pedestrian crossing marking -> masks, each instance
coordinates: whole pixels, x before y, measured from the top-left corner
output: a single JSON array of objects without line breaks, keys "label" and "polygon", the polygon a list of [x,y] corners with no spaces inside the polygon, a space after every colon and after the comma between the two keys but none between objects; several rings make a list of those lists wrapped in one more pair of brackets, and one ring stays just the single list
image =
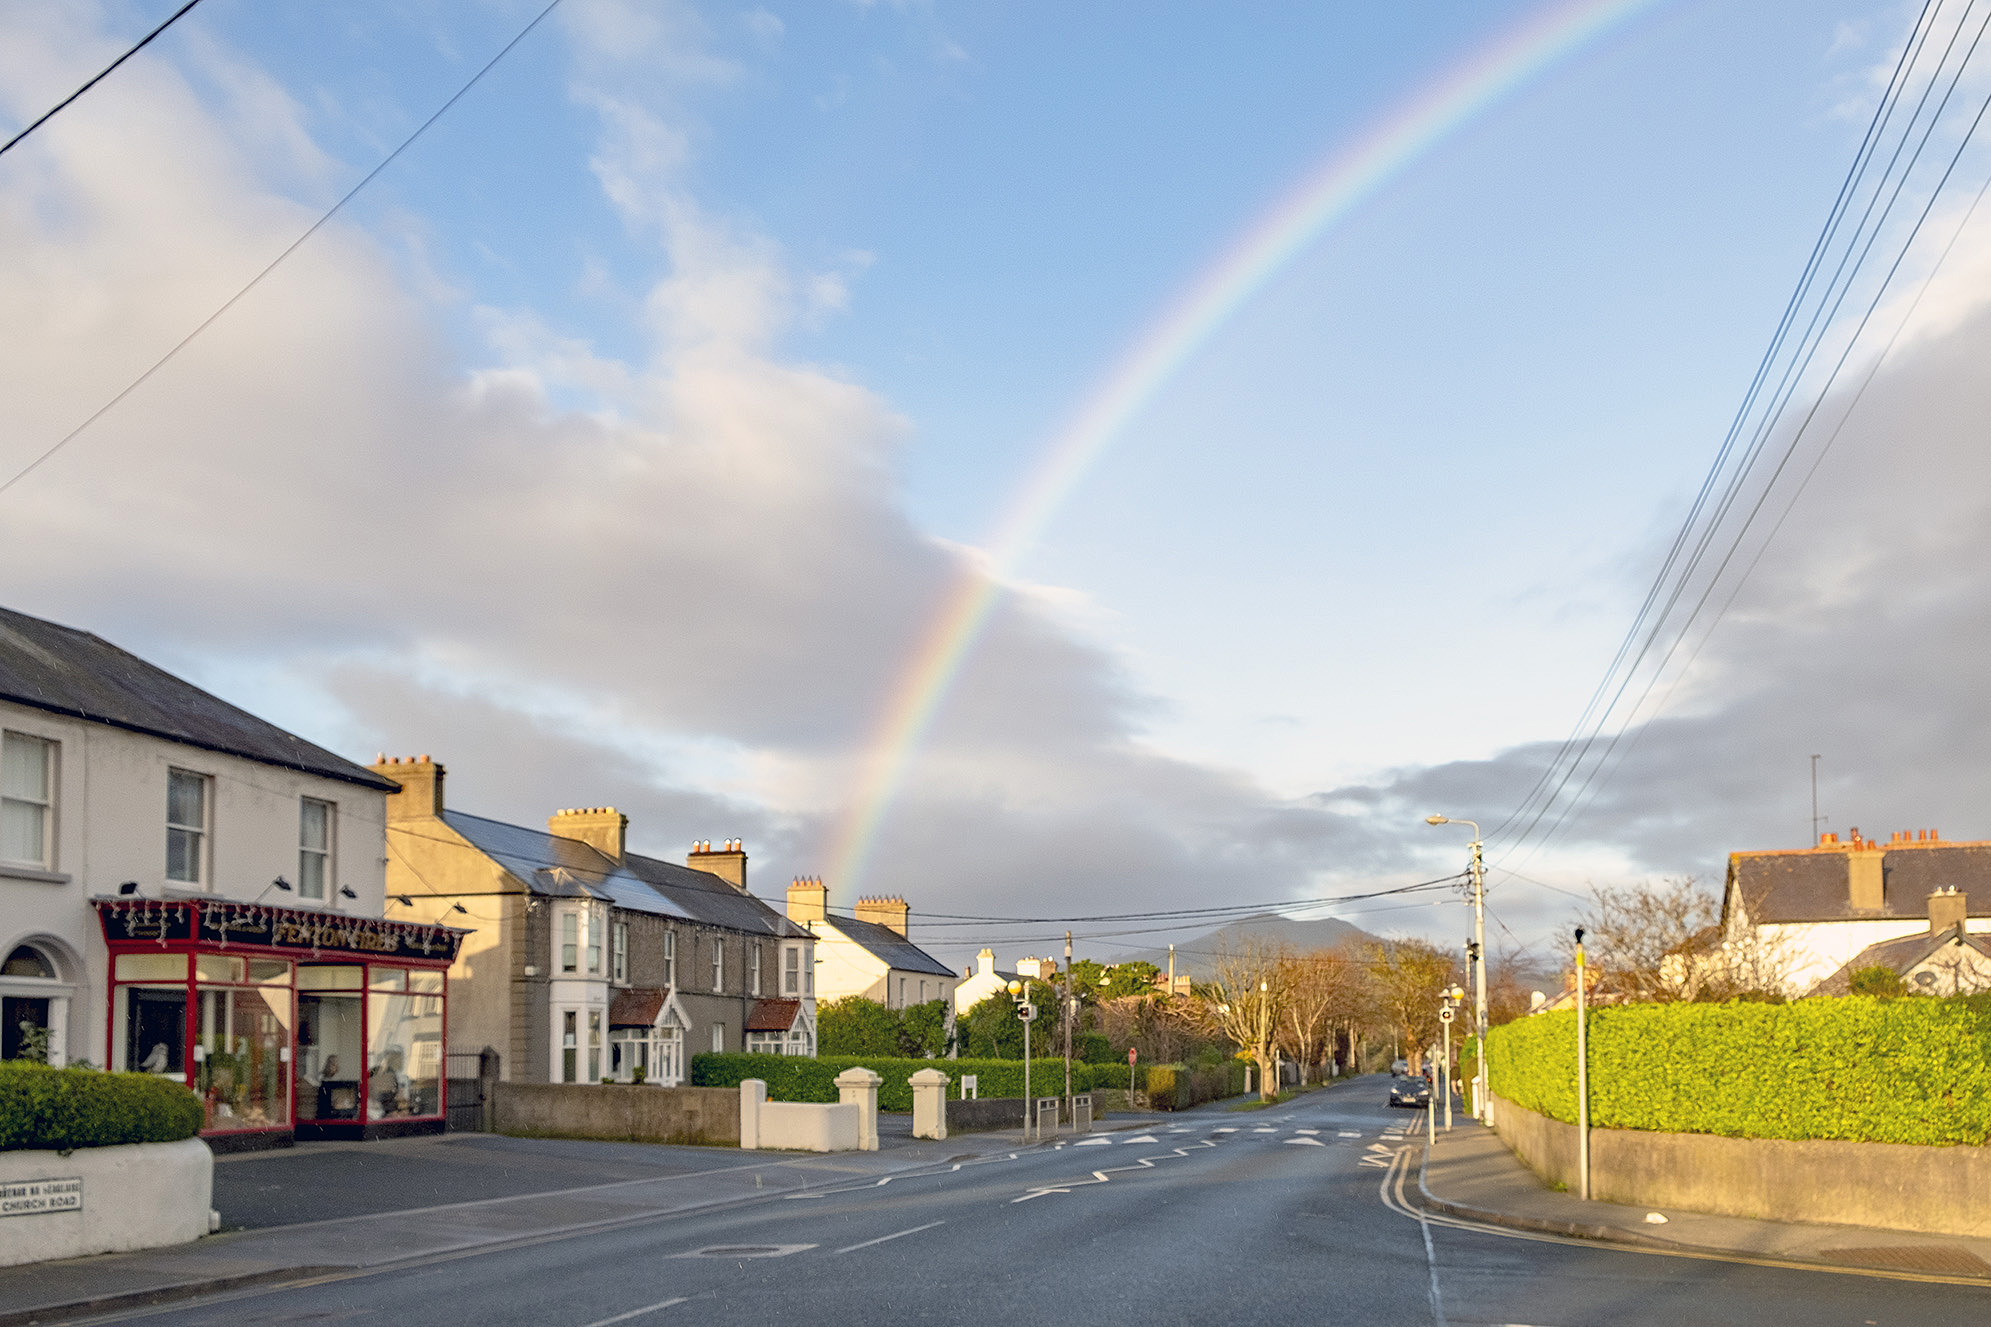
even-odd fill
[{"label": "pedestrian crossing marking", "polygon": [[1286,1145],[1306,1145],[1320,1147],[1326,1146],[1316,1138],[1310,1137],[1295,1137],[1284,1140]]}]

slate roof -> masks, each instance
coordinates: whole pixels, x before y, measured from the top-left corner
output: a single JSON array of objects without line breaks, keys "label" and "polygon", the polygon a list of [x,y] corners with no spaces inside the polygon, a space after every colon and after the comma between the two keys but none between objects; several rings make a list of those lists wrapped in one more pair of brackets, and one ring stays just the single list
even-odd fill
[{"label": "slate roof", "polygon": [[620,865],[582,841],[445,808],[441,816],[445,823],[536,893],[554,897],[594,897],[626,910],[749,933],[792,938],[806,933],[761,900],[741,892],[726,881],[710,873],[635,854],[627,854]]},{"label": "slate roof", "polygon": [[232,705],[90,633],[0,608],[0,699],[39,709],[387,792],[397,791],[397,784]]},{"label": "slate roof", "polygon": [[1969,933],[1954,925],[1937,934],[1921,933],[1874,944],[1861,951],[1836,972],[1814,987],[1812,995],[1843,995],[1849,992],[1851,975],[1866,968],[1882,966],[1902,976],[1946,946],[1960,942],[1987,958],[1991,958],[1991,945],[1984,936]]},{"label": "slate roof", "polygon": [[843,917],[832,917],[826,924],[863,948],[891,968],[902,971],[929,973],[949,977],[957,976],[954,969],[938,961],[891,928],[882,924]]},{"label": "slate roof", "polygon": [[1974,917],[1991,916],[1991,842],[1887,844],[1882,862],[1884,908],[1878,913],[1856,912],[1851,908],[1847,849],[1829,848],[1731,854],[1728,879],[1730,890],[1741,889],[1750,920],[1754,923],[1926,917],[1928,895],[1941,887],[1953,887],[1968,896],[1967,913]]},{"label": "slate roof", "polygon": [[798,999],[760,999],[754,1004],[747,1017],[744,1028],[748,1032],[787,1032],[793,1028],[802,1009],[802,1002]]}]

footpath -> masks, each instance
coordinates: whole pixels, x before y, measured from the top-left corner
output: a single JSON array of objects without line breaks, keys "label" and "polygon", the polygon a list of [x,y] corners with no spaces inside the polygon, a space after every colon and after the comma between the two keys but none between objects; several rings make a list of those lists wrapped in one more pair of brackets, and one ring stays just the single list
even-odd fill
[{"label": "footpath", "polygon": [[[884,1115],[878,1152],[815,1154],[454,1134],[364,1143],[323,1143],[217,1158],[215,1192],[224,1232],[184,1246],[0,1268],[0,1327],[52,1322],[260,1286],[302,1282],[409,1262],[486,1253],[517,1245],[725,1207],[863,1178],[905,1174],[1020,1149],[1015,1132],[965,1134],[938,1141],[911,1139],[910,1117]],[[1130,1127],[1117,1119],[1101,1129]]]},{"label": "footpath", "polygon": [[1991,1240],[1863,1227],[1795,1223],[1609,1204],[1550,1189],[1515,1157],[1493,1131],[1466,1120],[1426,1148],[1417,1181],[1425,1211],[1519,1230],[1682,1254],[1737,1258],[1775,1264],[1892,1273],[1991,1284]]}]

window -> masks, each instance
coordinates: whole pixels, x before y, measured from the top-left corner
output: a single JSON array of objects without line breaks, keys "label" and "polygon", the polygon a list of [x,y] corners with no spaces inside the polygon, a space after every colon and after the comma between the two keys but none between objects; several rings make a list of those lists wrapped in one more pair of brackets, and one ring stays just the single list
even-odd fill
[{"label": "window", "polygon": [[784,946],[783,951],[784,970],[783,975],[783,994],[788,995],[800,994],[800,966],[801,952],[799,946]]},{"label": "window", "polygon": [[724,1053],[726,1049],[726,1031],[725,1024],[719,1023],[712,1027],[712,1049],[714,1053]]},{"label": "window", "polygon": [[898,1004],[901,1009],[906,1008],[906,978],[900,977],[898,980]]},{"label": "window", "polygon": [[[560,968],[563,973],[575,973],[578,969],[578,954],[579,920],[578,914],[570,911],[561,914],[561,928],[562,926]],[[573,1081],[571,1077],[566,1081]]]},{"label": "window", "polygon": [[758,997],[761,993],[762,961],[761,947],[757,944],[750,944],[747,954],[749,993]]},{"label": "window", "polygon": [[577,1082],[577,1058],[578,1054],[577,1039],[578,1015],[576,1011],[563,1011],[561,1048],[562,1060],[562,1081],[568,1083]]},{"label": "window", "polygon": [[596,923],[596,917],[591,911],[587,918],[586,934],[587,938],[587,971],[589,975],[602,975],[602,950],[600,928]]},{"label": "window", "polygon": [[628,979],[628,950],[629,928],[627,922],[614,922],[611,931],[611,972],[612,980],[618,983],[626,983]]},{"label": "window", "polygon": [[593,1083],[598,1082],[601,1077],[603,1014],[600,1009],[588,1011],[588,1082]]},{"label": "window", "polygon": [[333,808],[332,803],[305,797],[300,803],[300,851],[298,873],[298,894],[301,899],[324,900],[327,896],[327,881],[330,876]]},{"label": "window", "polygon": [[51,867],[50,822],[54,742],[8,731],[0,739],[0,860],[45,868]]},{"label": "window", "polygon": [[723,941],[715,936],[711,942],[711,970],[712,990],[717,993],[723,989],[724,963]]},{"label": "window", "polygon": [[205,776],[177,769],[169,771],[167,858],[166,878],[173,882],[199,884],[206,878],[206,841],[208,830],[209,779]]},{"label": "window", "polygon": [[663,978],[665,986],[675,986],[676,935],[674,931],[666,930],[663,937]]}]

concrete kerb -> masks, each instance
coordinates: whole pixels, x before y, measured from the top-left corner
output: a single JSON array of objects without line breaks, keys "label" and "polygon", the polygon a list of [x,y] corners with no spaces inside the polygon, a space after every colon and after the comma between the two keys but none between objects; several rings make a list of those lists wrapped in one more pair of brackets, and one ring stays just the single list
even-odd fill
[{"label": "concrete kerb", "polygon": [[[481,1255],[682,1216],[704,1215],[848,1184],[849,1176],[839,1176],[662,1209],[469,1240],[395,1256],[332,1264],[297,1264],[181,1280],[161,1280],[121,1290],[0,1310],[0,1327],[55,1322],[159,1304],[195,1300],[287,1283],[367,1275],[421,1263]],[[322,1231],[330,1227],[376,1224],[387,1218],[444,1213],[649,1184],[759,1171],[831,1159],[804,1154],[675,1176],[637,1179],[538,1194],[521,1195],[226,1234],[172,1249],[150,1251],[152,1256],[215,1251],[221,1246],[260,1237]],[[904,1166],[880,1166],[898,1180],[946,1172],[959,1158],[916,1160]],[[135,1255],[109,1254],[70,1262],[28,1265],[49,1270]],[[1006,1146],[991,1152],[1019,1150]]]},{"label": "concrete kerb", "polygon": [[[1903,1268],[1879,1263],[1868,1264],[1808,1257],[1793,1251],[1770,1252],[1738,1246],[1719,1246],[1671,1240],[1606,1222],[1583,1222],[1496,1210],[1441,1198],[1430,1190],[1425,1175],[1431,1159],[1431,1144],[1419,1139],[1421,1154],[1418,1171],[1418,1187],[1421,1204],[1428,1211],[1472,1222],[1526,1232],[1628,1247],[1653,1252],[1811,1268],[1836,1272],[1873,1272],[1891,1275],[1902,1275]],[[1956,1270],[1931,1279],[1991,1285],[1991,1269],[1981,1274]],[[1848,1227],[1845,1232],[1850,1238],[1860,1228]]]}]

